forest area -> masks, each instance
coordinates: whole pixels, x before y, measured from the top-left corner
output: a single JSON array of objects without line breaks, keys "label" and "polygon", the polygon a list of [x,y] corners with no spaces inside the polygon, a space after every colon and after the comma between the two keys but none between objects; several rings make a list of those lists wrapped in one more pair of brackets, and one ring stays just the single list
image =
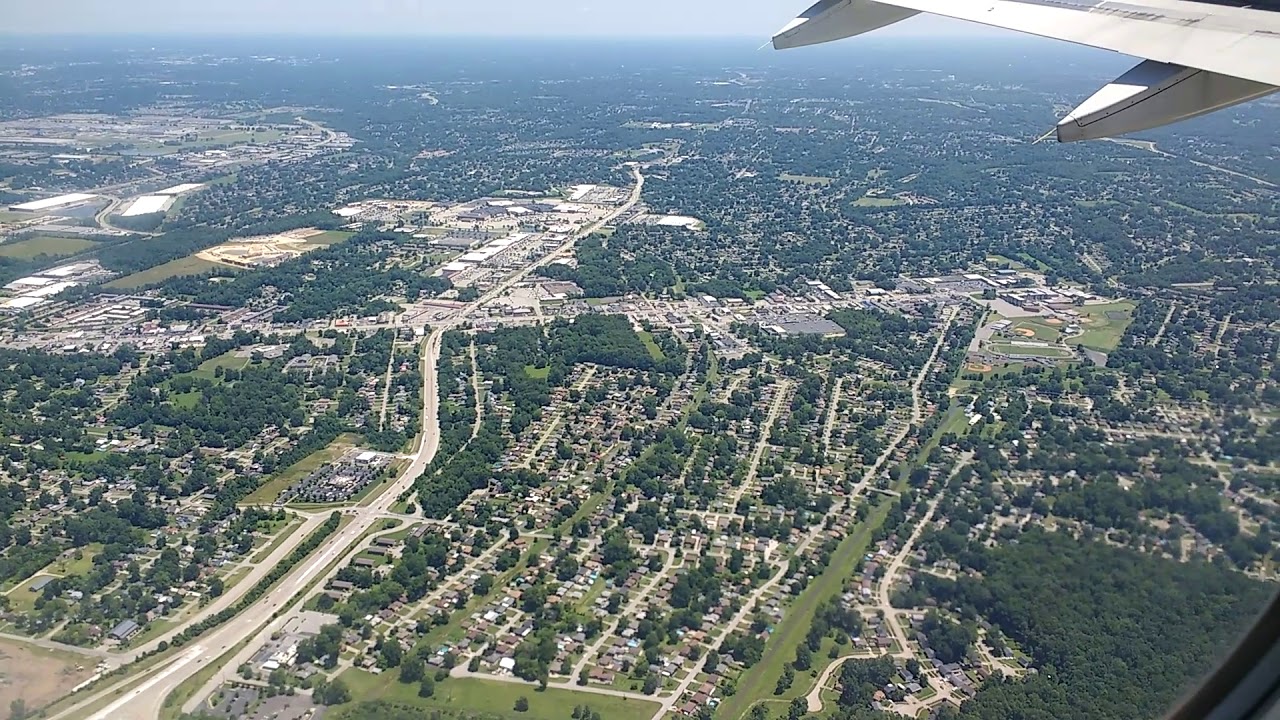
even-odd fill
[{"label": "forest area", "polygon": [[1231,646],[1269,599],[1276,587],[1252,580],[1226,567],[1199,562],[1182,563],[1051,532],[1031,531],[1014,542],[984,552],[974,558],[982,577],[962,577],[957,583],[929,577],[930,594],[969,618],[984,617],[1029,655],[1038,672],[1024,682],[991,680],[957,713],[960,720],[1127,720],[1157,717]]}]

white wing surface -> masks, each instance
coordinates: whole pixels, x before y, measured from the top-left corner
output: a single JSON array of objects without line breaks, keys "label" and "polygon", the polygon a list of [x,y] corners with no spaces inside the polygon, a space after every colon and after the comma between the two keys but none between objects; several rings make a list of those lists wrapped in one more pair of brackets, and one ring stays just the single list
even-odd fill
[{"label": "white wing surface", "polygon": [[1187,0],[1146,0],[1089,2],[1085,0],[822,0],[782,29],[772,40],[776,49],[793,48],[862,34],[924,12],[1096,47],[1144,58],[1143,62],[1094,94],[1058,124],[1058,140],[1067,141],[1108,137],[1175,122],[1270,94],[1280,88],[1280,5],[1273,0],[1261,0],[1248,7]]}]

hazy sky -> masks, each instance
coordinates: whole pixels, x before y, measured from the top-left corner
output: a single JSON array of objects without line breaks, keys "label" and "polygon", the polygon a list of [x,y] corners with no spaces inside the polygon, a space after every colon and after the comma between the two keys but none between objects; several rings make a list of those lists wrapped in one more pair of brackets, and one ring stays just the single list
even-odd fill
[{"label": "hazy sky", "polygon": [[[199,33],[465,35],[576,35],[621,36],[727,35],[760,37],[764,41],[813,0],[0,0],[4,6],[1,33],[143,33],[166,32]],[[983,32],[981,27],[944,19],[918,17],[879,32],[901,35],[949,35]]]}]

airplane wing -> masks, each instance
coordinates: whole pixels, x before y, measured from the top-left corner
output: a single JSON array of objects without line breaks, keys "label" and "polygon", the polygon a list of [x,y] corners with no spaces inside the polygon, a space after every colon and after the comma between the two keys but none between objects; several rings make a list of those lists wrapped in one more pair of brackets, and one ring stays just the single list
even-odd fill
[{"label": "airplane wing", "polygon": [[1231,0],[821,0],[773,36],[773,46],[782,50],[859,35],[924,12],[1084,44],[1147,59],[1087,99],[1057,125],[1057,137],[1062,142],[1110,137],[1155,127],[1193,117],[1270,94],[1280,88],[1280,0],[1255,0],[1251,6],[1238,6]]}]

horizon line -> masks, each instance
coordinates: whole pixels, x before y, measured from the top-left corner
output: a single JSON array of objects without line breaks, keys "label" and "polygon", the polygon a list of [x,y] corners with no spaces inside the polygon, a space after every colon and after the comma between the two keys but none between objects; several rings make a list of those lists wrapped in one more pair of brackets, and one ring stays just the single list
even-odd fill
[{"label": "horizon line", "polygon": [[[543,34],[509,33],[450,33],[383,31],[351,32],[330,31],[250,30],[173,30],[156,29],[122,31],[104,30],[12,31],[0,29],[0,39],[73,37],[80,38],[171,37],[185,39],[274,38],[377,39],[412,39],[433,38],[437,39],[530,40],[735,40],[757,42],[772,40],[772,33],[752,34],[686,33],[664,34],[609,34],[587,33]],[[994,35],[1017,37],[1032,41],[1045,39],[996,29],[989,31],[900,33],[865,36],[859,42],[892,41],[902,40],[975,39],[988,40]]]}]

